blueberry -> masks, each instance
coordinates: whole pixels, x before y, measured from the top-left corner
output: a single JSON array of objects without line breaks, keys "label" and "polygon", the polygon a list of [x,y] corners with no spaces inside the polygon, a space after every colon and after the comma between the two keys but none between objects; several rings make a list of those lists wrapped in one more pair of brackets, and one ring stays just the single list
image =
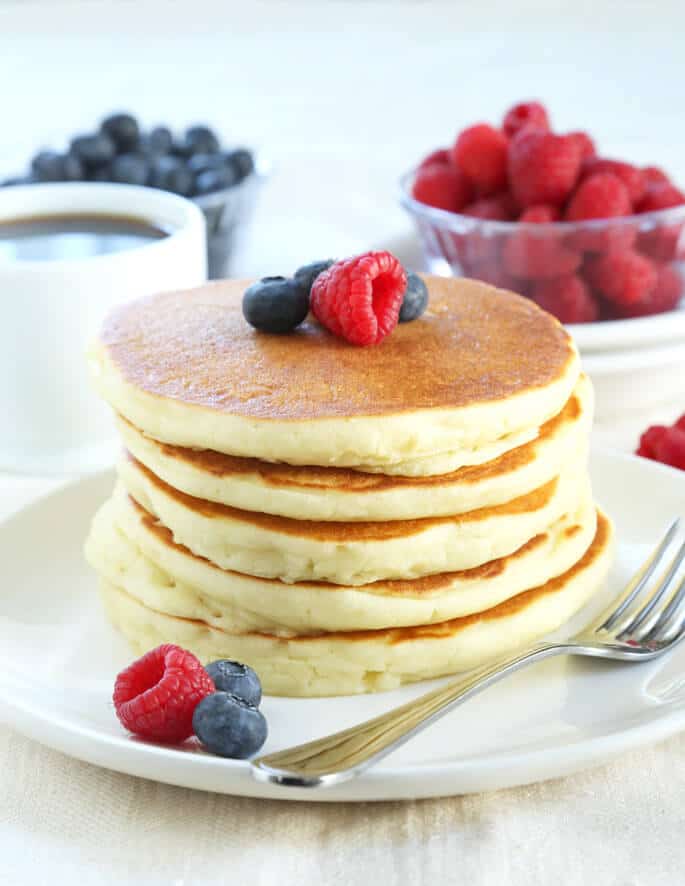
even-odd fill
[{"label": "blueberry", "polygon": [[428,291],[426,286],[422,279],[416,274],[412,272],[407,272],[407,285],[399,316],[399,322],[409,322],[419,317],[426,309],[428,301]]},{"label": "blueberry", "polygon": [[138,151],[147,155],[158,155],[170,153],[173,143],[172,132],[167,127],[159,126],[152,129],[149,134],[141,135],[137,148]]},{"label": "blueberry", "polygon": [[64,176],[64,159],[62,155],[53,151],[46,150],[38,153],[33,159],[31,163],[31,172],[34,178],[40,182],[58,182],[63,180]]},{"label": "blueberry", "polygon": [[195,709],[193,716],[193,728],[196,735],[205,747],[214,754],[235,759],[245,759],[256,753],[265,742],[268,730],[266,721],[263,715],[257,708],[226,692],[216,692],[203,698]]},{"label": "blueberry", "polygon": [[219,142],[216,136],[211,129],[206,126],[195,125],[187,129],[181,147],[182,152],[187,156],[199,153],[215,153],[219,151]]},{"label": "blueberry", "polygon": [[151,165],[149,182],[151,186],[186,196],[191,193],[194,183],[194,176],[181,159],[168,155],[161,155],[154,158]]},{"label": "blueberry", "polygon": [[84,166],[78,157],[71,153],[70,153],[63,156],[63,177],[65,181],[79,181],[85,179],[86,176]]},{"label": "blueberry", "polygon": [[125,153],[116,157],[112,162],[110,170],[110,180],[114,182],[138,185],[144,185],[147,183],[150,171],[150,165],[146,157],[141,154],[135,153]]},{"label": "blueberry", "polygon": [[241,181],[253,172],[254,168],[254,161],[252,153],[248,149],[241,148],[229,152],[225,155],[226,161],[235,171],[238,181]]},{"label": "blueberry", "polygon": [[114,142],[104,132],[93,135],[78,136],[71,141],[70,152],[79,159],[88,172],[107,166],[114,157],[116,150]]},{"label": "blueberry", "polygon": [[88,175],[88,180],[96,182],[111,182],[111,169],[109,165],[92,171]]},{"label": "blueberry", "polygon": [[228,169],[228,165],[224,156],[219,153],[197,153],[188,158],[187,163],[188,167],[196,174],[210,170],[224,170]]},{"label": "blueberry", "polygon": [[140,134],[139,126],[137,120],[132,115],[125,113],[118,113],[109,116],[103,121],[100,128],[102,133],[109,137],[115,145],[118,152],[123,153],[129,152],[137,146],[139,140]]},{"label": "blueberry", "polygon": [[330,260],[318,261],[299,268],[294,275],[294,279],[302,289],[309,294],[315,280],[321,273],[329,268],[335,262],[331,258]]},{"label": "blueberry", "polygon": [[194,192],[197,195],[202,195],[222,190],[232,186],[235,182],[231,171],[226,169],[210,169],[201,172],[196,176]]},{"label": "blueberry", "polygon": [[309,294],[293,280],[280,276],[263,278],[249,287],[243,295],[242,308],[245,319],[254,327],[264,332],[283,333],[291,331],[306,318],[309,308]]},{"label": "blueberry", "polygon": [[256,707],[260,705],[262,694],[261,684],[259,678],[253,669],[241,663],[229,660],[218,660],[207,665],[206,670],[218,691],[226,692]]}]

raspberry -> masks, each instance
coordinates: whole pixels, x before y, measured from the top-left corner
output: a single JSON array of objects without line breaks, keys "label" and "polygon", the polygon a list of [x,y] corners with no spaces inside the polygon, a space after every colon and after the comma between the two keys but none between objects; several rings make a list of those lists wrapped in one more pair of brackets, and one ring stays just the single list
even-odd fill
[{"label": "raspberry", "polygon": [[517,213],[515,204],[512,197],[505,192],[494,196],[482,198],[466,206],[461,212],[466,215],[487,220],[508,221],[515,219]]},{"label": "raspberry", "polygon": [[567,276],[538,282],[533,289],[532,298],[540,307],[557,317],[562,323],[583,323],[596,321],[599,316],[599,305],[593,297],[585,283],[575,273]]},{"label": "raspberry", "polygon": [[666,209],[685,204],[685,195],[678,189],[670,184],[657,184],[649,187],[644,198],[638,205],[637,210],[642,213]]},{"label": "raspberry", "polygon": [[[505,270],[514,277],[534,280],[558,277],[574,273],[581,264],[580,254],[566,247],[558,234],[545,231],[538,234],[522,230],[510,236],[506,241],[502,251],[502,262]],[[534,218],[525,219],[534,222]]]},{"label": "raspberry", "polygon": [[197,658],[191,653],[171,644],[164,644],[152,650],[133,663],[118,675],[115,682],[113,697],[116,713],[123,726],[131,732],[144,738],[169,743],[182,742],[193,733],[192,719],[195,708],[202,699],[215,691],[213,682]]},{"label": "raspberry", "polygon": [[580,148],[581,156],[581,160],[585,160],[594,157],[596,154],[596,148],[593,139],[585,131],[575,131],[568,134],[568,137],[574,139]]},{"label": "raspberry", "polygon": [[476,264],[471,266],[469,276],[491,285],[497,288],[520,293],[522,288],[520,282],[517,282],[506,270],[496,263],[489,263]]},{"label": "raspberry", "polygon": [[599,172],[586,178],[581,183],[571,199],[565,213],[565,221],[576,221],[617,217],[629,215],[632,209],[628,190],[622,181],[613,173]]},{"label": "raspberry", "polygon": [[676,421],[674,426],[679,429],[685,431],[685,414],[684,414]]},{"label": "raspberry", "polygon": [[640,301],[626,306],[622,305],[617,306],[618,317],[626,318],[639,317],[662,313],[672,310],[677,306],[683,293],[683,279],[679,271],[670,265],[659,268],[656,284]]},{"label": "raspberry", "polygon": [[436,165],[448,165],[450,162],[450,157],[448,149],[437,149],[425,156],[417,168],[421,169],[427,166]]},{"label": "raspberry", "polygon": [[659,168],[654,166],[650,166],[642,168],[643,177],[647,186],[662,184],[671,184],[669,177]]},{"label": "raspberry", "polygon": [[519,221],[525,223],[551,223],[560,220],[560,210],[556,207],[542,204],[540,205],[532,206],[525,210],[519,218]]},{"label": "raspberry", "polygon": [[[682,223],[671,225],[660,225],[651,230],[639,232],[637,240],[637,249],[655,261],[668,262],[680,257],[685,250],[685,236],[683,236],[684,227]],[[681,245],[681,236],[683,240]]]},{"label": "raspberry", "polygon": [[656,459],[662,463],[678,469],[685,470],[685,432],[674,425],[666,429],[668,430],[655,443],[654,448]]},{"label": "raspberry", "polygon": [[647,297],[657,284],[657,271],[655,265],[648,259],[631,250],[620,252],[609,252],[588,263],[586,269],[586,278],[592,287],[598,289],[606,298],[623,306],[637,304]]},{"label": "raspberry", "polygon": [[544,131],[549,131],[550,125],[547,111],[543,105],[535,100],[515,105],[506,112],[503,122],[502,129],[506,136],[511,138],[524,127],[529,127]]},{"label": "raspberry", "polygon": [[377,344],[396,327],[407,283],[406,273],[398,260],[388,251],[366,253],[336,263],[317,277],[311,289],[311,310],[319,322],[334,334],[360,346]]},{"label": "raspberry", "polygon": [[478,124],[461,131],[452,149],[452,161],[465,175],[481,196],[489,196],[503,190],[507,183],[507,138],[502,132],[487,124]]},{"label": "raspberry", "polygon": [[655,425],[650,427],[641,435],[638,448],[636,454],[650,459],[657,460],[656,449],[657,444],[668,431],[668,427],[663,425]]},{"label": "raspberry", "polygon": [[622,181],[627,191],[632,206],[636,206],[645,196],[647,185],[642,170],[628,163],[599,157],[590,157],[584,161],[581,170],[581,182],[593,175],[601,173],[611,173]]},{"label": "raspberry", "polygon": [[450,165],[433,163],[432,165],[424,166],[417,171],[412,190],[413,197],[420,202],[438,208],[453,212],[458,212],[471,200],[472,194],[471,186],[462,173]]},{"label": "raspberry", "polygon": [[571,192],[579,175],[581,160],[581,147],[573,137],[560,136],[524,128],[510,143],[508,158],[509,177],[513,194],[518,203],[524,208],[541,203],[562,206]]}]

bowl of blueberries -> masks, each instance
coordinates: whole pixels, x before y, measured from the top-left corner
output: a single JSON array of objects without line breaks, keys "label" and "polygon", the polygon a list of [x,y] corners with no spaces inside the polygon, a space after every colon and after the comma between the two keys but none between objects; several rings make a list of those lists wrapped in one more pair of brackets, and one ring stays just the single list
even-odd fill
[{"label": "bowl of blueberries", "polygon": [[222,145],[215,131],[207,125],[192,125],[179,134],[164,125],[144,130],[134,115],[121,112],[107,116],[95,132],[73,136],[66,151],[42,149],[32,158],[29,168],[24,174],[5,179],[0,186],[51,182],[90,181],[129,184],[166,190],[193,200],[203,212],[207,225],[208,271],[211,280],[229,275],[231,257],[255,205],[258,191],[268,172],[266,163],[247,147]]}]

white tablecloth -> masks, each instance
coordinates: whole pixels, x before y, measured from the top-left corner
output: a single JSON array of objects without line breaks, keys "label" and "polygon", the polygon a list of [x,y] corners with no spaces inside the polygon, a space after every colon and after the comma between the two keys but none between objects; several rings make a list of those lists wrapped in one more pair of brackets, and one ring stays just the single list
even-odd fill
[{"label": "white tablecloth", "polygon": [[[3,93],[1,168],[11,172],[42,142],[56,143],[115,107],[133,107],[150,123],[215,120],[227,137],[263,146],[273,157],[276,172],[263,196],[248,246],[237,259],[237,273],[290,272],[299,262],[383,244],[411,251],[410,229],[395,201],[396,177],[417,154],[449,139],[460,126],[477,119],[494,118],[514,99],[538,95],[552,104],[560,128],[586,127],[601,136],[604,150],[683,171],[683,13],[680,1],[622,2],[542,0],[458,2],[245,2],[40,2],[0,3],[0,70]],[[389,886],[432,884],[495,884],[499,886],[654,886],[683,883],[685,863],[685,735],[619,758],[611,766],[542,785],[470,797],[417,802],[335,806],[258,801],[200,794],[99,770],[45,749],[0,725],[0,886],[119,884],[352,884],[372,878]],[[46,479],[0,476],[0,517],[55,484]]]}]

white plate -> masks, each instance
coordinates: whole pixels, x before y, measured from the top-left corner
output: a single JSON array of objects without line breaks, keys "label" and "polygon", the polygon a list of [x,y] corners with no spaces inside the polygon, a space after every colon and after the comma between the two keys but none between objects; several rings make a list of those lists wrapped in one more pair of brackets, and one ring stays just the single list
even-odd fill
[{"label": "white plate", "polygon": [[[93,764],[173,784],[230,794],[312,800],[375,800],[446,795],[500,788],[567,774],[611,758],[621,751],[685,729],[685,645],[657,662],[636,665],[604,663],[564,658],[542,663],[503,682],[439,722],[366,775],[351,783],[315,792],[256,783],[244,763],[224,760],[193,749],[181,750],[156,746],[132,739],[119,727],[110,700],[114,676],[131,658],[124,642],[104,620],[95,589],[95,579],[83,562],[80,550],[90,517],[112,487],[111,475],[100,475],[77,482],[0,523],[0,561],[3,565],[3,587],[0,599],[0,713],[11,726],[38,741]],[[685,474],[628,456],[600,453],[593,456],[593,475],[598,499],[616,520],[621,544],[607,593],[614,593],[654,543],[671,517],[685,509]],[[429,687],[425,684],[381,695],[317,700],[265,699],[263,706],[270,728],[267,752],[342,728],[405,701]]]},{"label": "white plate", "polygon": [[569,331],[573,336],[581,353],[589,355],[609,351],[634,349],[678,342],[685,348],[685,299],[676,310],[647,317],[582,324],[573,324],[568,326]]}]

